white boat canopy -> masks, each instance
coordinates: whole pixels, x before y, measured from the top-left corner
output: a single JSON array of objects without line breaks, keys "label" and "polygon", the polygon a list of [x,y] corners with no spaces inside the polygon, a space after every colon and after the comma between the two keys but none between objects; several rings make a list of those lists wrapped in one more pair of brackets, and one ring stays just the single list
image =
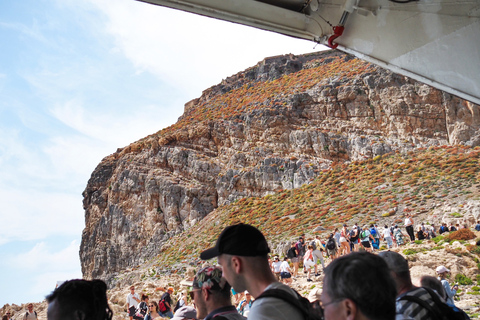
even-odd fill
[{"label": "white boat canopy", "polygon": [[145,2],[263,29],[298,38],[310,40],[351,54],[397,73],[405,75],[480,105],[480,1],[472,0],[305,0],[138,0]]}]

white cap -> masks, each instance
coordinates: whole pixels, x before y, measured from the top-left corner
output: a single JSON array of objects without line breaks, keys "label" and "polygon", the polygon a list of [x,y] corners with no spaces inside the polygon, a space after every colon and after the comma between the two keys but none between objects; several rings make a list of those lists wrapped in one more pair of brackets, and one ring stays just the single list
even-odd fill
[{"label": "white cap", "polygon": [[444,266],[440,266],[436,268],[436,272],[440,274],[440,273],[449,272],[451,271]]}]

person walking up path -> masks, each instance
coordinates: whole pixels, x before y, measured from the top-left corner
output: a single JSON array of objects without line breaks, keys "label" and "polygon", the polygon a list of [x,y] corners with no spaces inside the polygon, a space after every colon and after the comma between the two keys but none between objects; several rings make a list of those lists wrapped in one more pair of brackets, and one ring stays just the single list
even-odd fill
[{"label": "person walking up path", "polygon": [[410,241],[413,242],[415,241],[414,228],[413,226],[414,222],[410,214],[406,214],[405,223],[405,225],[406,231],[410,238]]}]

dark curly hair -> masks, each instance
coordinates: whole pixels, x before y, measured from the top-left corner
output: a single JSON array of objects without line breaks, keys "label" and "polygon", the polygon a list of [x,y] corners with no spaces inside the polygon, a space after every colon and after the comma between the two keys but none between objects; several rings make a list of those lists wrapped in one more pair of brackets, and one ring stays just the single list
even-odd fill
[{"label": "dark curly hair", "polygon": [[106,292],[108,288],[103,280],[94,280],[90,281],[77,279],[68,281],[63,284],[46,297],[48,304],[55,300],[56,300],[63,318],[68,319],[76,312],[84,313],[85,319],[98,320],[112,320],[113,313],[108,304]]}]

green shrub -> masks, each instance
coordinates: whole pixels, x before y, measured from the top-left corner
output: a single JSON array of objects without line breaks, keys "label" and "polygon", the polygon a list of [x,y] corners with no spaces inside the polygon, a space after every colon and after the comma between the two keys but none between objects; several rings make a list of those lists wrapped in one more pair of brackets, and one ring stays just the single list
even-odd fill
[{"label": "green shrub", "polygon": [[444,240],[444,236],[440,236],[442,235],[438,236],[434,238],[432,238],[432,241],[437,244],[441,241]]},{"label": "green shrub", "polygon": [[415,240],[414,243],[417,244],[422,244],[423,242],[423,240]]},{"label": "green shrub", "polygon": [[476,276],[477,284],[479,284],[480,286],[480,274],[477,274]]},{"label": "green shrub", "polygon": [[473,286],[471,289],[471,290],[479,292],[477,291],[480,291],[480,287],[478,286]]},{"label": "green shrub", "polygon": [[418,251],[414,249],[405,249],[404,251],[403,249],[403,254],[408,255],[416,254]]},{"label": "green shrub", "polygon": [[472,279],[469,278],[462,274],[457,274],[455,277],[455,282],[461,285],[472,285],[473,283]]}]

